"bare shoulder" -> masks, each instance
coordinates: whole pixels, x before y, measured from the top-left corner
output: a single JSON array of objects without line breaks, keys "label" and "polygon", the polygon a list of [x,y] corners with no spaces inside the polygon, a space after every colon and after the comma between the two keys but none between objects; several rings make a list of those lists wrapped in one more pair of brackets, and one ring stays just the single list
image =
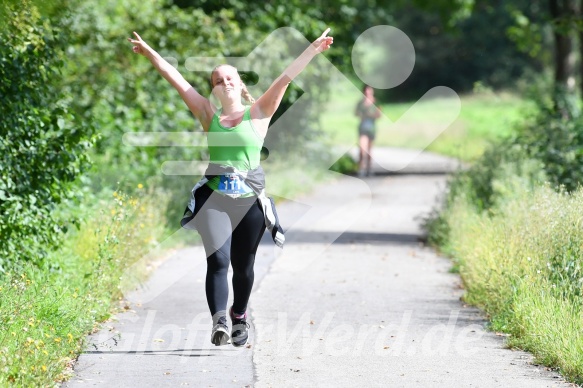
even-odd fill
[{"label": "bare shoulder", "polygon": [[208,132],[214,115],[218,109],[207,99],[203,104],[202,109],[197,117],[201,124],[205,132]]},{"label": "bare shoulder", "polygon": [[256,102],[251,106],[250,111],[250,116],[252,124],[255,129],[263,139],[266,136],[269,124],[271,118],[264,115],[260,108],[259,104]]}]

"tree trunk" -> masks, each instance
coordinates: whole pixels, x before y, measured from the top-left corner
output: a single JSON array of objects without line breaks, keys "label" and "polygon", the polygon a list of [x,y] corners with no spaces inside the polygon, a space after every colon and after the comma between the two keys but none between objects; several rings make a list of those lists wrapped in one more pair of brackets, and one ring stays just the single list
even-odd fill
[{"label": "tree trunk", "polygon": [[555,88],[555,100],[556,106],[563,116],[567,118],[571,116],[573,112],[570,111],[569,103],[565,104],[567,101],[571,100],[575,92],[576,84],[574,72],[575,70],[575,46],[573,40],[573,21],[577,15],[577,4],[579,0],[549,0],[550,12],[552,19],[554,40],[555,42],[555,72],[554,76]]},{"label": "tree trunk", "polygon": [[576,2],[573,0],[550,0],[550,9],[553,25],[553,30],[555,45],[555,81],[558,86],[569,88],[570,79],[573,75],[573,68],[572,64],[573,48],[572,29],[571,22],[572,18],[576,16],[577,10]]}]

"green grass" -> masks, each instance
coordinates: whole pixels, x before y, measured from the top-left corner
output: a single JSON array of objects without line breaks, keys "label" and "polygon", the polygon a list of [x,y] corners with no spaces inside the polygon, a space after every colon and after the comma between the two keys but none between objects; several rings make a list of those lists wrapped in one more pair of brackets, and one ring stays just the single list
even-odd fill
[{"label": "green grass", "polygon": [[493,330],[510,333],[508,344],[532,352],[539,363],[555,368],[571,381],[581,384],[583,380],[583,234],[581,219],[583,212],[583,189],[571,195],[557,193],[545,185],[529,191],[521,178],[508,176],[495,184],[504,187],[498,197],[497,205],[488,212],[478,213],[463,191],[459,191],[441,215],[449,230],[448,241],[442,241],[442,246],[453,258],[458,267],[467,291],[464,297],[467,302],[479,306],[491,316]]},{"label": "green grass", "polygon": [[[377,137],[374,145],[423,149],[469,161],[474,160],[482,154],[488,142],[512,134],[514,125],[519,121],[523,111],[530,108],[530,104],[518,97],[508,93],[482,92],[478,94],[461,95],[461,111],[459,117],[441,133],[436,132],[433,123],[444,122],[448,105],[447,101],[437,99],[420,103],[415,106],[416,113],[407,120],[401,119],[405,112],[412,107],[415,103],[405,103],[385,104],[381,106],[384,116],[377,121]],[[345,83],[336,83],[328,105],[321,117],[323,129],[327,136],[333,143],[346,145],[357,144],[357,132],[358,120],[354,113],[355,107],[361,95],[356,88]]]},{"label": "green grass", "polygon": [[[45,268],[26,266],[20,272],[5,274],[0,282],[0,386],[55,386],[69,376],[72,363],[85,347],[85,337],[100,322],[108,318],[116,306],[115,301],[121,298],[120,278],[127,267],[157,246],[155,239],[162,235],[164,222],[160,218],[159,208],[164,205],[165,197],[154,192],[145,193],[143,188],[133,197],[118,193],[105,192],[99,197],[92,197],[87,208],[78,210],[84,217],[79,230],[72,230],[62,248],[50,254]],[[127,284],[144,278],[145,268],[141,268]]]}]

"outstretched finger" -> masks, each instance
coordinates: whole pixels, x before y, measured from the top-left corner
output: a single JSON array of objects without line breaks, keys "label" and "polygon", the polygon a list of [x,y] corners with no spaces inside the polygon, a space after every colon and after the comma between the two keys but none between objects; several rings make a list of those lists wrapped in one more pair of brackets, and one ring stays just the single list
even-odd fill
[{"label": "outstretched finger", "polygon": [[138,41],[141,41],[142,40],[141,37],[137,34],[138,33],[134,31],[133,33],[136,37]]},{"label": "outstretched finger", "polygon": [[331,28],[327,28],[320,37],[321,38],[327,37],[325,36],[329,33],[330,29]]}]

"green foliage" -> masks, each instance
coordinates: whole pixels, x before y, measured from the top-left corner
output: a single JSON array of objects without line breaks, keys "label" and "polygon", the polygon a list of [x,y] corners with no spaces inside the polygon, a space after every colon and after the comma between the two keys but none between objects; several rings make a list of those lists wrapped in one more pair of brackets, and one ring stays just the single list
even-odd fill
[{"label": "green foliage", "polygon": [[525,190],[533,190],[547,180],[542,165],[538,160],[528,159],[524,149],[520,146],[509,143],[490,144],[490,146],[480,158],[469,169],[457,171],[450,178],[447,191],[441,201],[440,209],[435,209],[425,218],[423,227],[428,232],[428,240],[430,244],[438,247],[446,254],[452,254],[450,243],[451,239],[451,221],[447,219],[461,197],[465,204],[477,213],[487,212],[493,212],[500,203],[514,197],[515,192],[519,193]]},{"label": "green foliage", "polygon": [[525,162],[527,158],[523,147],[501,142],[497,144],[493,144],[486,150],[481,158],[467,170],[459,172],[452,180],[449,188],[452,198],[463,191],[479,211],[488,210],[495,204],[504,187],[499,182],[510,173],[517,176],[524,177],[528,188],[532,188],[536,185],[542,183],[540,172],[540,165],[534,161],[530,163]]},{"label": "green foliage", "polygon": [[[419,8],[435,13],[439,14],[444,22],[447,23],[455,22],[462,19],[469,17],[475,5],[479,1],[473,0],[428,0],[413,0],[412,3]],[[402,4],[406,4],[412,1],[404,0]]]},{"label": "green foliage", "polygon": [[[514,25],[512,10],[502,1],[493,2],[482,0],[478,0],[470,7],[461,7],[463,17],[454,17],[448,26],[437,14],[422,9],[432,9],[439,4],[425,6],[420,9],[412,6],[405,6],[394,11],[395,26],[403,30],[410,38],[414,44],[416,57],[415,66],[411,75],[403,84],[398,87],[378,94],[384,99],[393,100],[405,100],[416,99],[434,86],[441,85],[450,87],[459,93],[472,90],[474,83],[480,81],[496,89],[505,88],[521,77],[527,69],[541,70],[540,58],[534,58],[519,51],[515,42],[508,37],[507,29]],[[531,5],[526,0],[514,3],[514,9],[526,9]],[[467,12],[471,7],[472,13]]]},{"label": "green foliage", "polygon": [[61,22],[64,15],[55,15],[50,19],[41,17],[34,6],[24,6],[17,10],[9,8],[8,24],[0,32],[0,94],[2,98],[2,119],[0,123],[0,212],[3,216],[0,220],[0,271],[4,271],[19,262],[30,261],[40,265],[48,250],[56,246],[63,228],[53,213],[55,206],[74,193],[72,183],[87,166],[86,150],[91,146],[91,127],[82,121],[70,111],[68,102],[63,99],[57,83],[63,66],[62,53],[69,33],[66,24]]},{"label": "green foliage", "polygon": [[554,285],[554,289],[557,296],[570,301],[580,307],[583,300],[583,269],[581,263],[581,259],[583,255],[581,243],[578,239],[570,238],[565,239],[565,236],[553,235],[552,248],[550,253],[547,257],[546,270],[549,282]]},{"label": "green foliage", "polygon": [[570,192],[578,188],[583,180],[583,116],[579,116],[579,107],[571,100],[571,95],[558,93],[554,98],[538,97],[533,110],[526,111],[523,120],[517,124],[516,133],[491,144],[480,158],[466,171],[462,171],[455,175],[449,184],[448,201],[462,193],[479,211],[490,210],[500,198],[504,198],[510,194],[507,189],[500,185],[501,177],[509,174],[524,177],[524,185],[531,190],[545,181],[550,182],[551,186],[558,190],[564,189]]},{"label": "green foliage", "polygon": [[173,3],[183,8],[201,8],[206,14],[211,15],[225,10],[232,11],[236,22],[242,26],[247,26],[246,31],[251,37],[258,36],[263,37],[282,27],[291,27],[296,29],[312,41],[328,27],[332,28],[329,35],[334,36],[334,44],[325,55],[338,67],[347,73],[352,71],[349,52],[356,38],[365,30],[375,25],[391,23],[393,19],[391,12],[396,8],[393,2],[382,0],[369,0],[356,2],[349,0],[336,0],[332,2],[320,0],[308,2],[297,0],[277,0],[268,2],[261,7],[255,6],[246,1],[240,0],[207,0],[201,5],[199,1],[191,0],[174,0]]},{"label": "green foliage", "polygon": [[345,154],[333,164],[330,168],[331,171],[337,172],[343,174],[353,174],[357,172],[358,168],[358,162],[353,159],[349,154]]},{"label": "green foliage", "polygon": [[513,143],[510,139],[495,143],[491,143],[482,156],[468,168],[454,173],[449,180],[447,190],[442,199],[440,207],[434,209],[424,220],[423,228],[427,231],[429,243],[437,247],[446,254],[452,255],[451,238],[451,227],[449,217],[457,203],[462,197],[466,206],[472,207],[476,213],[493,212],[500,203],[514,197],[515,192],[520,193],[524,190],[533,190],[547,180],[542,163],[536,159],[530,159],[524,146]]},{"label": "green foliage", "polygon": [[514,22],[509,25],[506,31],[509,39],[515,43],[518,50],[527,54],[532,57],[541,57],[544,63],[551,63],[552,58],[552,54],[551,50],[542,51],[545,47],[544,23],[546,20],[546,12],[541,8],[541,4],[534,2],[527,7],[521,6],[514,4],[507,4],[506,6]]},{"label": "green foliage", "polygon": [[62,0],[3,0],[0,4],[0,22],[0,29],[10,29],[10,23],[3,23],[4,20],[8,21],[13,18],[13,13],[17,8],[32,10],[34,9],[36,16],[40,15],[47,17],[53,16],[62,12],[63,2]]},{"label": "green foliage", "polygon": [[583,118],[579,111],[578,102],[573,101],[573,96],[567,93],[558,92],[553,99],[538,98],[537,104],[538,110],[527,117],[514,142],[523,145],[530,157],[540,160],[543,164],[550,182],[557,188],[562,186],[569,191],[575,190],[583,181]]}]

